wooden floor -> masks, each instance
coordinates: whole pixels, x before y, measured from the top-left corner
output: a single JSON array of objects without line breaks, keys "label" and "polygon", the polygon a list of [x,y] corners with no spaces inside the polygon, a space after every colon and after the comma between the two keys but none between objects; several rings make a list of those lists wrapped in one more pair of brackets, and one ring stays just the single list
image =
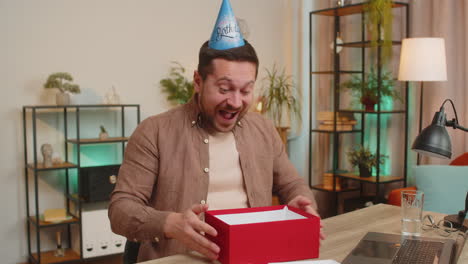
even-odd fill
[{"label": "wooden floor", "polygon": [[[83,261],[83,263],[90,264],[121,264],[123,263],[122,259],[122,255],[113,255],[115,256],[105,257],[101,258],[87,261]],[[29,264],[26,262],[24,263],[18,263],[21,264]]]}]

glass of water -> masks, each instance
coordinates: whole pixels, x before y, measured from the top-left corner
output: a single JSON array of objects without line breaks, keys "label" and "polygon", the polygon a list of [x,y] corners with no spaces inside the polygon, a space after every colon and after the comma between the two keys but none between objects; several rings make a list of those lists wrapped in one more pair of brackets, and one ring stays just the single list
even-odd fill
[{"label": "glass of water", "polygon": [[401,196],[401,212],[402,222],[401,229],[403,235],[417,236],[421,236],[421,224],[423,208],[424,200],[424,194],[422,191],[412,190],[408,190],[406,191],[402,191]]}]

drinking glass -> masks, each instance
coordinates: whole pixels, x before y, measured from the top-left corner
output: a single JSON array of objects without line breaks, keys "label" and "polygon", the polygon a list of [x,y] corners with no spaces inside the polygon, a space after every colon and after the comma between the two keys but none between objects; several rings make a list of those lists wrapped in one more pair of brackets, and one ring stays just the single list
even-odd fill
[{"label": "drinking glass", "polygon": [[401,192],[401,212],[402,222],[401,229],[403,235],[417,236],[421,236],[421,224],[423,208],[424,200],[424,192],[417,190],[409,190]]}]

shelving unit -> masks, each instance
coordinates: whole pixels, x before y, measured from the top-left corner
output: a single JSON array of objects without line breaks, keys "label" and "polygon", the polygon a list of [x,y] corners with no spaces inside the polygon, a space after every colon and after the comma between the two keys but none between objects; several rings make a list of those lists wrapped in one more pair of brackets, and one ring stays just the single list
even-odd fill
[{"label": "shelving unit", "polygon": [[[128,109],[133,109],[136,114],[136,124],[140,123],[140,106],[136,104],[120,104],[118,105],[73,105],[57,106],[53,105],[27,106],[23,107],[24,164],[25,172],[26,206],[26,214],[28,257],[29,263],[60,263],[83,262],[82,216],[81,214],[84,201],[79,196],[82,190],[78,180],[77,193],[72,193],[70,186],[71,170],[76,170],[76,176],[80,178],[81,158],[81,145],[92,144],[121,144],[122,158],[128,137],[125,133],[125,115]],[[68,220],[56,222],[46,222],[42,220],[39,199],[41,191],[39,184],[39,173],[54,172],[64,172],[64,188],[63,192]],[[57,120],[63,121],[63,127],[55,127],[55,131],[63,129],[63,141],[64,161],[46,168],[38,158],[38,137],[39,133],[37,121],[38,115],[44,113],[57,115]],[[120,121],[121,125],[120,136],[103,139],[95,138],[82,138],[81,117],[83,111],[91,111],[96,109],[117,111],[120,115]],[[66,229],[66,234],[62,239],[62,246],[65,250],[65,255],[61,257],[54,256],[54,251],[44,251],[41,242],[41,231],[59,227]],[[80,253],[73,249],[72,241],[77,239],[72,239],[72,226],[76,226],[79,230],[78,237]],[[69,123],[74,123],[76,138],[69,138]],[[75,122],[69,122],[69,115],[73,115]],[[30,131],[28,129],[29,116],[31,124]],[[30,179],[33,183],[32,190],[30,188]],[[70,151],[69,145],[74,146]],[[94,124],[100,120],[93,120]],[[34,194],[30,197],[30,190]],[[31,214],[31,208],[35,210]],[[35,246],[32,240],[34,238]]]},{"label": "shelving unit", "polygon": [[128,141],[128,137],[110,137],[112,138],[102,139],[97,138],[85,139],[71,139],[67,140],[68,143],[79,144],[81,145],[86,144],[92,144],[111,143],[126,142]]},{"label": "shelving unit", "polygon": [[[407,83],[403,89],[403,105],[399,108],[388,110],[383,110],[381,104],[377,103],[375,112],[358,109],[348,109],[340,104],[340,87],[342,80],[352,74],[360,74],[364,80],[367,70],[366,63],[371,42],[366,36],[364,7],[366,3],[360,3],[341,7],[330,8],[309,12],[310,37],[309,41],[310,49],[310,57],[309,64],[310,68],[309,129],[309,138],[310,142],[309,153],[311,158],[309,164],[309,181],[311,189],[335,194],[335,207],[338,214],[338,195],[342,193],[360,190],[362,195],[362,183],[375,184],[375,201],[382,201],[382,193],[380,185],[395,182],[402,182],[406,186],[408,135],[408,88]],[[342,173],[339,167],[343,164],[344,156],[341,144],[350,142],[365,144],[366,129],[369,129],[368,119],[372,116],[377,119],[375,128],[376,148],[370,150],[378,156],[381,154],[381,143],[386,139],[382,137],[381,123],[384,116],[390,118],[396,115],[401,115],[404,120],[404,152],[401,156],[401,161],[403,165],[401,176],[392,176],[382,175],[380,165],[376,166],[376,177],[364,178],[353,172]],[[333,19],[333,35],[333,39],[329,39],[331,50],[325,44],[319,52],[330,52],[332,69],[314,69],[313,44],[313,21],[319,17],[323,19]],[[330,141],[328,146],[331,164],[326,170],[319,173],[323,174],[326,171],[333,174],[333,184],[326,186],[318,180],[314,168],[313,153],[319,140],[314,141],[314,137],[318,138],[319,134],[328,136]],[[329,93],[331,100],[330,105],[327,111],[333,112],[333,130],[328,130],[317,129],[314,122],[318,107],[313,101],[319,94]],[[337,43],[337,38],[349,28],[341,22],[347,22],[352,18],[360,20],[360,33],[358,33],[359,40],[354,39],[350,41],[344,40],[344,43]],[[341,113],[351,113],[361,122],[352,129],[344,131],[337,130],[337,120]],[[338,52],[338,48],[354,54],[361,52],[359,57],[360,69],[356,70],[349,66],[343,68],[341,59],[342,53]],[[409,7],[408,3],[394,2],[392,8],[405,11],[401,21],[405,23],[406,28],[401,37],[409,37],[408,23],[409,19]],[[376,62],[371,62],[376,68],[379,90],[381,89],[382,71],[381,65],[382,49],[381,45],[382,41],[379,36],[377,48]],[[357,183],[344,187],[338,185],[338,179],[343,179]],[[395,34],[391,45],[398,48],[401,43],[401,39],[395,39]],[[320,83],[318,78],[330,78],[330,85],[324,85],[325,81]],[[321,40],[327,36],[320,35]]]}]

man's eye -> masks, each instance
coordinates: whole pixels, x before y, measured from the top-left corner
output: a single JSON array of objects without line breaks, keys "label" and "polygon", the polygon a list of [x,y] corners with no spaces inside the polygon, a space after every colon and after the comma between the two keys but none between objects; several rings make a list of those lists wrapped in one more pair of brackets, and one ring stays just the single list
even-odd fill
[{"label": "man's eye", "polygon": [[226,93],[230,90],[228,88],[220,87],[220,92],[222,93]]},{"label": "man's eye", "polygon": [[249,95],[251,91],[247,90],[249,91],[242,91],[240,92],[244,95]]}]

